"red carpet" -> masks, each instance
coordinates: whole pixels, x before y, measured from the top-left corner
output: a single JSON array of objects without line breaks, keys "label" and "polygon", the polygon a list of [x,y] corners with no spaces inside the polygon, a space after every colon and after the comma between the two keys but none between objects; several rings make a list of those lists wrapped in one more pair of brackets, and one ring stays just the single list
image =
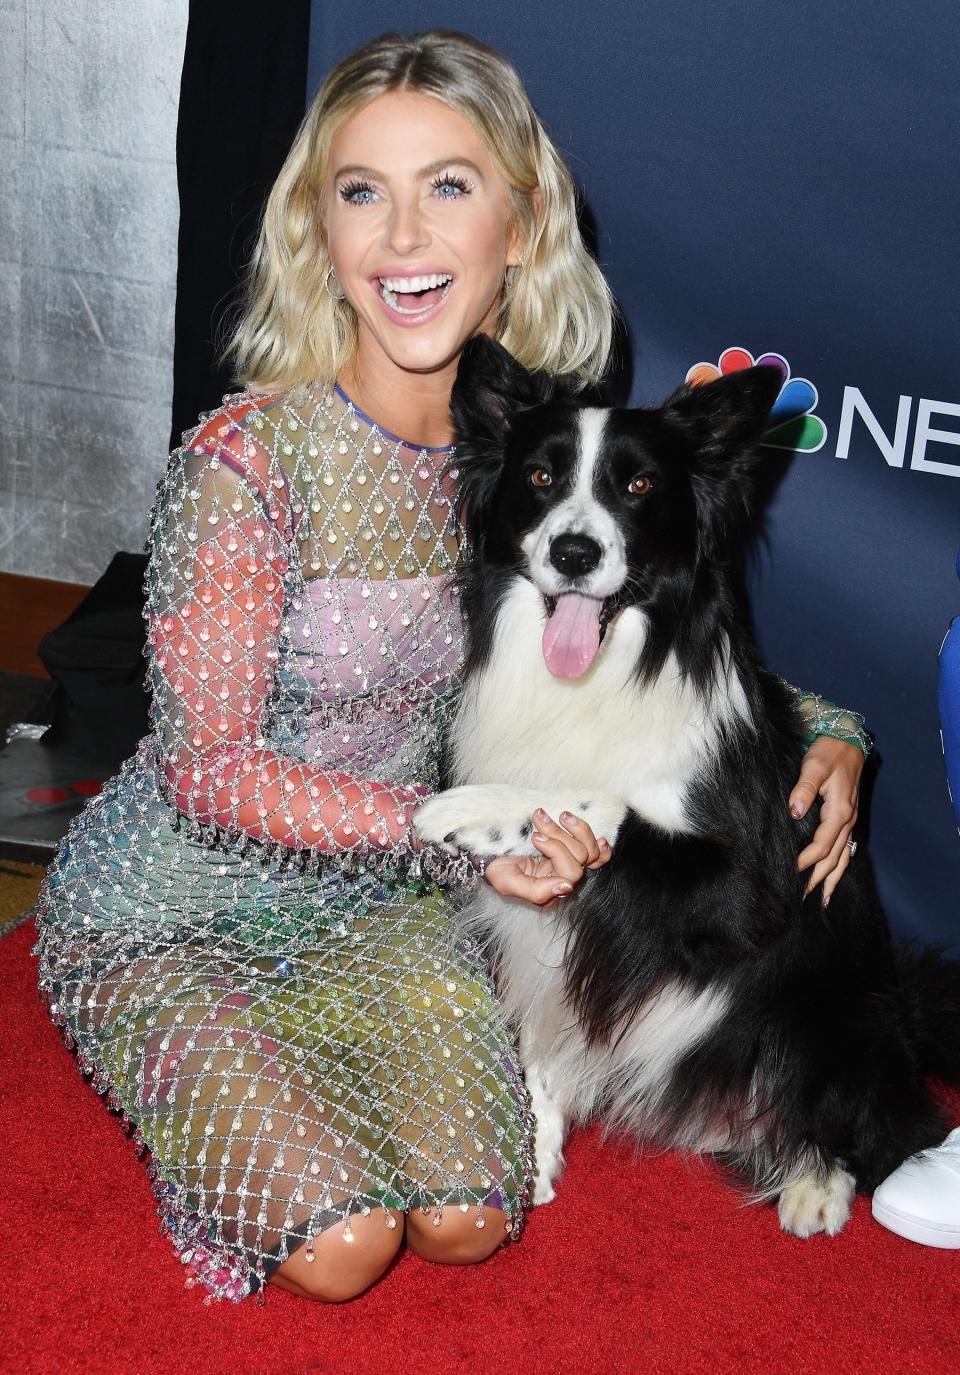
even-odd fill
[{"label": "red carpet", "polygon": [[522,1240],[475,1270],[435,1267],[406,1255],[372,1292],[348,1305],[328,1308],[268,1288],[265,1305],[203,1305],[200,1290],[187,1290],[172,1248],[160,1235],[145,1172],[119,1122],[80,1074],[36,995],[32,921],[0,941],[2,1180],[5,1270],[0,1370],[48,1375],[304,1375],[308,1372],[397,1375],[497,1372],[650,1372],[654,1375],[779,1375],[784,1372],[824,1375],[960,1372],[960,1254],[917,1247],[876,1226],[863,1199],[843,1235],[803,1242],[780,1233],[772,1208],[746,1207],[704,1166],[669,1155],[638,1160],[625,1146],[601,1145],[594,1130],[574,1137],[558,1200],[532,1214]]}]

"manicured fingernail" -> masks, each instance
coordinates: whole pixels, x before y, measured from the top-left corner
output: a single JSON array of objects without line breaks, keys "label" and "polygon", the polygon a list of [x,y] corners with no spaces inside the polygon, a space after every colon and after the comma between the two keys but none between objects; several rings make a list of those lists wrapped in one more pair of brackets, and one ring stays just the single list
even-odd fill
[{"label": "manicured fingernail", "polygon": [[792,816],[796,819],[800,819],[804,814],[805,809],[803,803],[798,801],[796,801],[791,804],[790,809]]},{"label": "manicured fingernail", "polygon": [[552,890],[555,894],[560,895],[569,894],[572,890],[572,885],[568,883],[563,882],[554,885]]},{"label": "manicured fingernail", "polygon": [[533,816],[536,818],[544,818],[548,815],[542,807],[539,807],[534,811]]},{"label": "manicured fingernail", "polygon": [[830,899],[830,895],[824,893],[822,900],[822,905],[825,910],[829,905]]},{"label": "manicured fingernail", "polygon": [[543,834],[538,832],[534,832],[531,839],[535,842],[543,843],[547,841],[548,837]]},{"label": "manicured fingernail", "polygon": [[561,822],[566,823],[574,820],[573,815],[565,811],[561,813],[559,818]]},{"label": "manicured fingernail", "polygon": [[599,848],[610,848],[609,842],[605,837],[601,837],[598,842]]}]

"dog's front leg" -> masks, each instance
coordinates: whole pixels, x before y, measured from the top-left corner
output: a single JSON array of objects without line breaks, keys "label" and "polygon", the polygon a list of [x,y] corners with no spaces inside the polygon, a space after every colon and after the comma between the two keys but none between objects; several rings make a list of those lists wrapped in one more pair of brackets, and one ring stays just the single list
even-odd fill
[{"label": "dog's front leg", "polygon": [[530,840],[534,831],[533,812],[540,806],[555,820],[565,811],[579,816],[589,824],[597,838],[604,837],[613,845],[627,811],[627,804],[620,798],[606,793],[570,790],[562,793],[554,789],[533,789],[495,784],[474,784],[457,787],[435,795],[418,808],[412,821],[421,840],[456,851],[463,850],[483,856],[540,854]]},{"label": "dog's front leg", "polygon": [[557,1086],[550,1066],[545,1062],[533,1062],[526,1067],[525,1075],[535,1121],[534,1148],[535,1163],[532,1201],[535,1206],[553,1201],[555,1194],[555,1185],[566,1165],[562,1150],[566,1133],[566,1114],[556,1092]]}]

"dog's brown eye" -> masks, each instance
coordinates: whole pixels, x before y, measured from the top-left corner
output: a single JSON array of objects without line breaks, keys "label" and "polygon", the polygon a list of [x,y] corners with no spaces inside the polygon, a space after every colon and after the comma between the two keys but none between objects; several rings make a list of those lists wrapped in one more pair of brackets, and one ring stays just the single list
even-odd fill
[{"label": "dog's brown eye", "polygon": [[634,478],[629,485],[628,490],[635,495],[644,495],[651,490],[652,484],[651,479],[647,476],[641,474]]},{"label": "dog's brown eye", "polygon": [[530,480],[535,487],[542,488],[549,487],[552,483],[552,476],[546,469],[538,468],[531,473]]}]

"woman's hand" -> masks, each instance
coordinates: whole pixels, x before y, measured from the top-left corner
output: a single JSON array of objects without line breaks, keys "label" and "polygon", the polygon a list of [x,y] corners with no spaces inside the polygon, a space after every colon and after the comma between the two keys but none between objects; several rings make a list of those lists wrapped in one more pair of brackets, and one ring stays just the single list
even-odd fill
[{"label": "woman's hand", "polygon": [[502,856],[488,862],[485,879],[501,896],[521,898],[538,907],[546,908],[571,891],[586,869],[598,869],[609,861],[613,852],[605,838],[597,839],[587,821],[568,813],[561,813],[560,825],[539,808],[532,817],[537,829],[531,838],[542,857]]},{"label": "woman's hand", "polygon": [[817,796],[822,798],[820,822],[810,842],[797,858],[797,869],[801,872],[813,865],[804,895],[823,882],[823,905],[827,905],[851,858],[851,852],[847,844],[857,819],[859,786],[864,764],[863,752],[856,746],[827,736],[818,736],[806,753],[798,782],[789,796],[790,811],[796,820],[803,817]]}]

